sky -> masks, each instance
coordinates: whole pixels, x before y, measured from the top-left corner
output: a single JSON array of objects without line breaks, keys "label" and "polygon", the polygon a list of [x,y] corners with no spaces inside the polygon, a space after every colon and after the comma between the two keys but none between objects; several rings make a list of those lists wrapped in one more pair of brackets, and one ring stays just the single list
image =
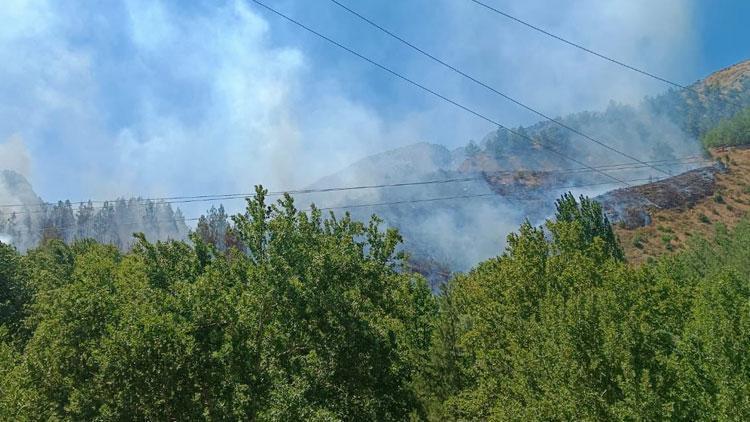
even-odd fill
[{"label": "sky", "polygon": [[[257,183],[279,190],[303,187],[367,155],[422,141],[457,147],[481,138],[494,128],[486,122],[439,101],[265,11],[248,0],[116,0],[102,1],[4,0],[0,16],[0,167],[22,172],[44,200],[191,195],[249,191]],[[645,95],[656,95],[668,87],[569,47],[480,8],[469,0],[341,0],[342,2],[461,69],[553,116],[589,109],[602,109],[610,100],[635,104]],[[750,58],[746,40],[750,39],[750,2],[742,0],[580,0],[574,1],[484,0],[494,6],[589,47],[680,83],[690,83],[722,67]],[[535,122],[536,117],[439,67],[354,18],[328,0],[266,0],[268,4],[377,61],[511,127]]]}]

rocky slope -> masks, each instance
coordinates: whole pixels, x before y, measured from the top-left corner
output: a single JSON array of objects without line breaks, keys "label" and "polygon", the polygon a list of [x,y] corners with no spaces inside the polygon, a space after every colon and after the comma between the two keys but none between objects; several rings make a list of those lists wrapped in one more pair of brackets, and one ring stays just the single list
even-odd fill
[{"label": "rocky slope", "polygon": [[595,198],[603,207],[611,222],[618,224],[625,228],[632,229],[649,225],[652,220],[651,211],[661,209],[682,209],[693,206],[701,200],[714,194],[716,187],[717,175],[727,171],[726,167],[720,161],[715,164],[688,171],[673,177],[637,186],[613,190]]}]

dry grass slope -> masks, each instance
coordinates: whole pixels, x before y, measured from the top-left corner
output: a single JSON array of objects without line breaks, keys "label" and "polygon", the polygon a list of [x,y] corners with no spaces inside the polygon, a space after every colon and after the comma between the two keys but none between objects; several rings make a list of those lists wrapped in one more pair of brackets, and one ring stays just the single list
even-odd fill
[{"label": "dry grass slope", "polygon": [[737,89],[742,87],[742,81],[746,78],[750,77],[750,59],[733,65],[712,74],[698,84],[698,89],[702,89],[708,86],[717,86],[723,90]]},{"label": "dry grass slope", "polygon": [[731,227],[750,212],[750,148],[736,148],[712,149],[711,154],[726,164],[728,169],[726,173],[718,174],[714,194],[697,200],[692,206],[670,209],[650,209],[653,220],[651,225],[634,229],[627,229],[621,226],[616,226],[616,232],[622,242],[627,257],[631,262],[639,263],[654,257],[680,250],[688,239],[694,236],[711,236],[715,232],[715,228],[718,223]]}]

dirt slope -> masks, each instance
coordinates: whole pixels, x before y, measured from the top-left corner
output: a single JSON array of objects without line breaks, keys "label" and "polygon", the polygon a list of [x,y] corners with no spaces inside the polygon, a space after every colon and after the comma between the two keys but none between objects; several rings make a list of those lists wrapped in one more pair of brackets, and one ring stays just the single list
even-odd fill
[{"label": "dirt slope", "polygon": [[[679,250],[684,247],[685,240],[697,235],[710,236],[714,233],[716,224],[721,222],[730,228],[750,212],[750,149],[746,148],[713,149],[710,154],[726,166],[726,172],[715,172],[715,180],[710,189],[704,189],[704,196],[691,196],[689,201],[677,203],[672,207],[652,208],[648,210],[651,220],[650,224],[643,227],[629,228],[622,224],[616,224],[616,231],[622,243],[629,261],[637,263],[653,257]],[[645,185],[642,189],[653,190],[655,186]]]}]

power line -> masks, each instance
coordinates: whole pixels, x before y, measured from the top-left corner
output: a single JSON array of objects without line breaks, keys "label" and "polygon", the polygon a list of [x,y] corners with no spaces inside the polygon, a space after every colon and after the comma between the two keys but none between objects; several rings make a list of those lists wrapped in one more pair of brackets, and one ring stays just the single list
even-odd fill
[{"label": "power line", "polygon": [[[657,75],[650,72],[597,52],[578,43],[574,42],[552,33],[542,28],[500,10],[480,0],[468,0],[490,11],[507,18],[536,31],[590,54],[630,70],[680,89],[690,91],[698,95],[703,94],[689,86],[678,83]],[[735,102],[728,98],[724,97],[724,101],[742,108],[746,106]]]},{"label": "power line", "polygon": [[[387,206],[417,203],[441,201],[446,200],[465,199],[497,196],[506,199],[510,199],[506,196],[494,193],[471,194],[433,198],[404,200],[400,201],[374,203],[368,204],[361,204],[320,208],[316,208],[320,210],[326,210],[349,209],[367,207]],[[578,184],[561,186],[551,186],[550,188],[555,190],[582,187],[586,187],[616,184],[619,182],[599,182],[595,183]],[[627,180],[628,182],[653,181],[665,180],[667,178],[637,178]],[[514,199],[523,201],[523,199],[516,198]]]},{"label": "power line", "polygon": [[[585,168],[573,168],[561,170],[541,171],[532,170],[524,171],[509,171],[487,172],[480,177],[469,177],[413,182],[405,182],[388,184],[325,188],[300,190],[283,192],[269,192],[269,196],[290,193],[298,194],[303,193],[331,192],[390,187],[416,186],[432,184],[441,184],[462,182],[484,180],[488,177],[507,175],[519,175],[525,172],[546,174],[567,175],[591,171]],[[197,195],[195,199],[154,202],[154,205],[159,206],[178,204],[192,202],[205,202],[224,201],[244,199],[253,195],[252,193],[240,193],[236,194],[225,194],[214,197],[210,195]],[[695,164],[709,164],[710,160],[700,160],[698,156],[685,160],[665,160],[653,161],[665,166],[675,166]],[[646,167],[628,162],[627,164],[615,164],[598,167],[599,170],[618,171],[635,170]],[[9,214],[12,216],[19,216],[33,214],[48,214],[49,208],[40,210],[20,211],[14,211]],[[106,206],[90,207],[94,211],[103,210]],[[134,205],[146,206],[148,202],[139,202]],[[140,199],[140,201],[150,201],[154,199]],[[127,202],[130,207],[133,200]],[[46,206],[46,204],[40,204],[37,206]],[[52,208],[58,204],[51,204]],[[177,198],[189,198],[183,196]],[[105,204],[111,201],[104,201]]]},{"label": "power line", "polygon": [[[588,167],[553,170],[509,170],[490,172],[483,172],[483,177],[478,176],[421,181],[339,187],[304,189],[270,192],[269,196],[281,195],[285,193],[296,194],[323,193],[382,188],[431,185],[484,180],[486,176],[518,175],[524,173],[538,173],[556,175],[568,175],[591,171]],[[179,196],[155,198],[145,198],[131,199],[124,202],[131,207],[133,201],[137,201],[136,205],[147,206],[150,200],[156,206],[198,202],[212,202],[216,201],[244,199],[255,194],[253,193],[212,194],[190,196]],[[645,165],[630,163],[611,164],[596,167],[597,170],[618,171],[636,170],[647,167],[647,164],[658,164],[664,166],[678,166],[694,164],[706,164],[712,162],[699,156],[688,156],[674,160],[657,160],[645,163]],[[53,207],[65,202],[61,201],[57,203],[25,204],[0,204],[0,207],[20,207],[29,208],[33,206],[44,207],[48,206]],[[27,211],[12,211],[10,215],[42,214],[47,213],[48,209]],[[71,205],[76,204],[84,205],[91,203],[117,203],[119,200],[105,200],[103,201],[89,201],[71,202]],[[105,206],[91,208],[91,210],[103,210]],[[186,199],[165,200],[170,198],[184,198]]]},{"label": "power line", "polygon": [[[534,144],[546,149],[563,158],[575,163],[590,168],[594,168],[574,158],[567,156],[551,147],[537,141],[526,135],[508,128],[497,121],[485,115],[459,103],[417,82],[386,66],[379,63],[332,39],[279,11],[258,0],[250,0],[258,5],[324,40],[350,53],[392,75],[423,90],[428,93],[480,118],[501,128],[515,135],[528,140]],[[630,186],[628,183],[604,172],[599,173],[626,186]]]},{"label": "power line", "polygon": [[[617,149],[599,140],[534,108],[504,93],[484,82],[466,73],[454,66],[428,52],[380,25],[356,11],[348,7],[337,0],[329,0],[333,3],[377,29],[448,69],[464,77],[513,103],[551,122],[582,137],[587,140],[616,153],[627,158],[645,165],[645,162],[638,158]],[[671,174],[655,166],[650,167],[664,174],[671,175]]]},{"label": "power line", "polygon": [[[348,209],[401,205],[463,199],[497,197],[505,199],[510,201],[511,199],[507,196],[492,192],[492,193],[471,194],[447,196],[431,198],[414,199],[363,204],[357,204],[337,206],[308,208],[300,211],[305,212],[310,212],[314,209],[322,211],[330,211]],[[557,190],[564,189],[618,184],[620,182],[597,182],[595,183],[586,183],[567,185],[551,186],[548,188]],[[78,224],[74,225],[58,226],[53,225],[35,230],[25,232],[42,233],[49,229],[63,230],[73,228],[79,228]],[[203,216],[197,217],[168,220],[157,220],[156,223],[174,223],[180,221],[184,222],[189,221],[199,221]],[[667,179],[664,177],[660,178],[640,178],[628,179],[627,182],[657,181]],[[115,224],[119,227],[132,225],[145,224],[142,220]],[[513,200],[528,201],[528,200],[516,198]]]},{"label": "power line", "polygon": [[[273,196],[281,195],[285,193],[294,194],[303,194],[325,192],[367,189],[408,186],[426,185],[438,183],[459,182],[474,180],[478,178],[472,177],[457,178],[427,181],[408,182],[341,187],[301,189],[269,192],[268,195]],[[157,197],[143,198],[134,198],[129,201],[135,200],[141,202],[146,202],[151,201],[159,204],[166,203],[171,204],[176,203],[199,202],[212,201],[224,199],[242,199],[254,195],[254,191],[244,193],[210,194],[188,196]],[[71,202],[72,205],[85,205],[91,203],[116,203],[119,199],[114,200],[95,200]],[[28,204],[0,204],[0,208],[23,207],[28,207]],[[40,204],[31,204],[41,206],[54,206],[58,203],[45,202]]]}]

